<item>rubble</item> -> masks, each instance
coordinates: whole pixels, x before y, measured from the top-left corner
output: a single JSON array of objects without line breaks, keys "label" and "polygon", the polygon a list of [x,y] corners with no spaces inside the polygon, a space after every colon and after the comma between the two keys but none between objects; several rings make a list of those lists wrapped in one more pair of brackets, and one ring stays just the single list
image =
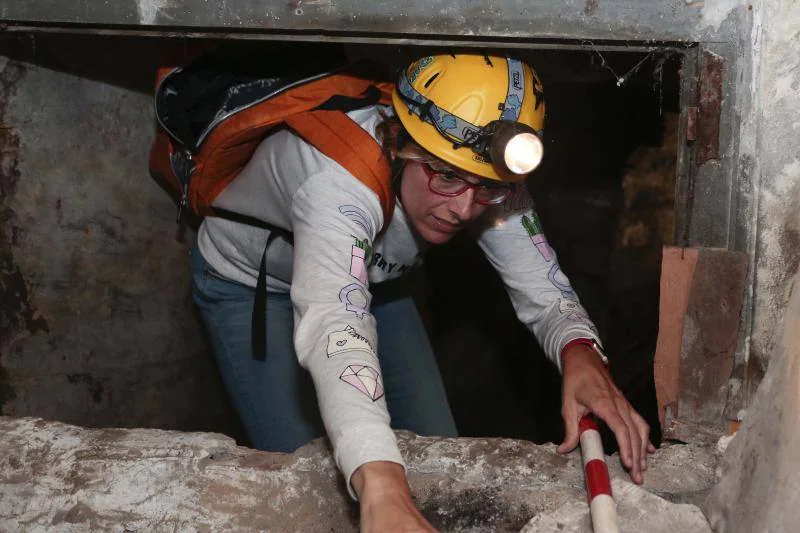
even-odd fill
[{"label": "rubble", "polygon": [[[214,433],[185,433],[152,429],[88,429],[40,419],[0,417],[0,530],[12,532],[77,531],[142,532],[248,531],[321,533],[357,532],[358,506],[349,499],[325,439],[316,440],[292,454],[268,453],[237,446],[233,439]],[[554,445],[537,445],[526,441],[491,438],[428,438],[398,431],[398,439],[407,464],[412,493],[423,514],[442,532],[487,532],[580,531],[588,517],[580,454],[557,455]],[[616,456],[608,459],[617,498],[622,531],[647,531],[651,533],[681,531],[703,533],[710,531],[696,505],[668,502],[692,500],[711,487],[716,456],[713,445],[707,448],[671,445],[653,455],[643,489],[629,484]]]}]

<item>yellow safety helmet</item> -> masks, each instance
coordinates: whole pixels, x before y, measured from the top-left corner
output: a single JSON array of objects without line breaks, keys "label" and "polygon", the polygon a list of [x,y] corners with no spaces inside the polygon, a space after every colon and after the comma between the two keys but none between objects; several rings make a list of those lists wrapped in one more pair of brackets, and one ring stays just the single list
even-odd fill
[{"label": "yellow safety helmet", "polygon": [[427,56],[413,63],[401,73],[393,93],[393,105],[398,118],[412,138],[430,153],[455,167],[492,180],[516,182],[522,180],[540,163],[543,153],[541,138],[545,114],[542,86],[536,74],[528,65],[517,60],[502,57],[466,54]]}]

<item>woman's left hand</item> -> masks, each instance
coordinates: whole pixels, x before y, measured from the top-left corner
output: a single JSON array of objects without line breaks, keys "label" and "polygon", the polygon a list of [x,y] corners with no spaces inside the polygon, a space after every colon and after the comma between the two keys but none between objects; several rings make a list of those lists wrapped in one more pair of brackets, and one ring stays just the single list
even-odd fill
[{"label": "woman's left hand", "polygon": [[580,436],[578,426],[580,420],[585,414],[592,412],[605,422],[614,434],[618,443],[622,463],[628,471],[633,482],[640,485],[643,481],[643,473],[647,468],[647,454],[655,452],[655,448],[649,438],[649,426],[630,404],[613,382],[607,370],[598,356],[589,346],[580,344],[568,348],[562,355],[563,384],[562,389],[562,415],[565,425],[565,439],[556,451],[560,453],[569,453],[578,445]]}]

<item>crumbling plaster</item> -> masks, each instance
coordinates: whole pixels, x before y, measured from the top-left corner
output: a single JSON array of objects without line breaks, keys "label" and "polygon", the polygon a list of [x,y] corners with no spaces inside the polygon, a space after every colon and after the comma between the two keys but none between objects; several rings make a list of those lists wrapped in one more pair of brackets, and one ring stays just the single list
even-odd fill
[{"label": "crumbling plaster", "polygon": [[756,17],[752,35],[751,62],[752,112],[743,116],[742,126],[744,150],[751,158],[754,203],[753,222],[754,248],[752,286],[754,300],[748,369],[752,372],[767,372],[744,416],[744,423],[728,449],[720,469],[721,478],[704,509],[714,530],[721,533],[783,532],[795,530],[800,522],[800,485],[797,480],[797,466],[800,462],[796,444],[800,438],[800,411],[798,391],[800,386],[800,294],[797,275],[800,243],[800,137],[797,133],[800,119],[800,3],[785,0],[767,0],[754,6]]},{"label": "crumbling plaster", "polygon": [[800,275],[795,275],[792,284],[792,295],[784,317],[777,322],[775,346],[767,373],[754,397],[742,427],[728,447],[720,467],[721,480],[714,488],[704,507],[707,517],[717,533],[781,533],[795,531],[800,523],[800,479],[797,474],[800,454],[797,444],[800,439],[800,326]]},{"label": "crumbling plaster", "polygon": [[764,367],[775,341],[770,335],[775,323],[779,321],[788,298],[792,277],[800,261],[800,154],[800,58],[800,3],[784,0],[766,0],[763,6],[763,28],[756,88],[758,116],[755,169],[759,202],[757,218],[757,239],[754,288],[755,297],[751,349],[751,353]]}]

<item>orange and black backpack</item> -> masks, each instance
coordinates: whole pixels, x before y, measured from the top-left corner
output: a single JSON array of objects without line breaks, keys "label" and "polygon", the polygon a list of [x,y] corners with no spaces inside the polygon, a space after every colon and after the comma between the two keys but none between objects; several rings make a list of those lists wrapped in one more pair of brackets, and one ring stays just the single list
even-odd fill
[{"label": "orange and black backpack", "polygon": [[242,170],[262,140],[277,127],[286,126],[323,153],[337,162],[378,195],[386,221],[391,219],[394,203],[389,166],[377,142],[345,114],[349,111],[379,103],[391,103],[391,83],[374,81],[368,66],[348,63],[338,54],[292,52],[295,46],[271,49],[269,54],[237,56],[228,49],[206,53],[181,67],[165,67],[159,70],[155,95],[155,110],[159,128],[150,153],[150,172],[156,178],[166,182],[178,192],[178,221],[182,221],[186,208],[202,216],[215,213],[212,202]]},{"label": "orange and black backpack", "polygon": [[[378,143],[346,114],[350,110],[391,102],[391,83],[376,81],[370,68],[362,64],[349,64],[341,55],[314,50],[312,54],[295,43],[258,51],[231,51],[231,47],[205,53],[183,66],[159,69],[155,97],[155,109],[159,127],[151,150],[149,166],[153,177],[170,185],[178,194],[178,222],[182,223],[186,210],[190,209],[201,216],[215,214],[249,221],[233,213],[220,213],[213,208],[213,201],[244,168],[261,142],[276,128],[287,127],[343,167],[378,194],[384,217],[384,227],[391,220],[395,202],[389,165]],[[265,360],[266,331],[266,248],[260,266],[253,317],[253,357]],[[288,234],[285,230],[266,225],[270,230],[267,249],[275,236]],[[264,227],[263,221],[250,221]]]}]

